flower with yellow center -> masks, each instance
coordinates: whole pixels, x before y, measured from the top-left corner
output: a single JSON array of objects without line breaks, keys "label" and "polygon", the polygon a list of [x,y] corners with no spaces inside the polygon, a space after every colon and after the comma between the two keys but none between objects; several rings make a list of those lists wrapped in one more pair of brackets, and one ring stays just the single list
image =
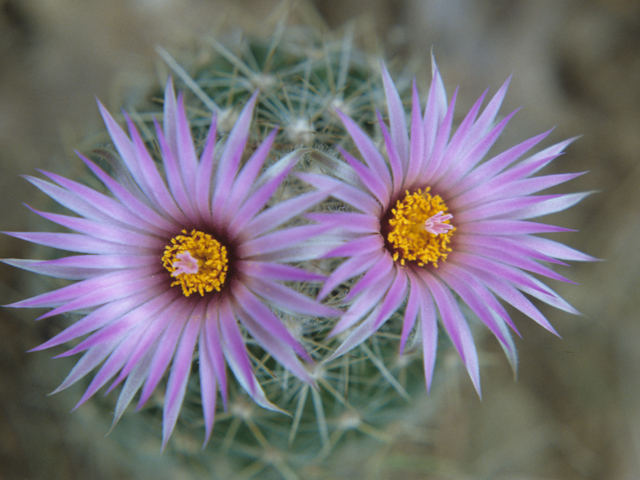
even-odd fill
[{"label": "flower with yellow center", "polygon": [[350,205],[355,211],[307,214],[314,221],[332,221],[343,243],[326,256],[346,258],[330,275],[317,297],[324,298],[340,285],[355,277],[342,301],[350,305],[327,337],[331,338],[351,330],[329,359],[345,354],[375,334],[384,323],[399,312],[403,317],[400,345],[401,354],[413,332],[422,339],[427,390],[432,382],[440,329],[448,333],[479,393],[479,364],[472,334],[460,304],[464,304],[494,333],[514,367],[518,358],[509,329],[517,331],[501,301],[508,303],[550,331],[554,328],[524,294],[556,307],[576,314],[571,306],[533,274],[567,281],[543,263],[561,260],[593,260],[588,256],[536,234],[563,231],[560,227],[528,221],[532,218],[567,209],[587,194],[535,195],[580,174],[534,175],[560,154],[570,141],[561,142],[526,158],[519,160],[549,133],[541,134],[491,158],[485,158],[512,116],[496,119],[507,86],[506,82],[482,112],[483,96],[453,130],[455,99],[448,102],[442,79],[434,63],[434,76],[423,113],[415,81],[413,87],[409,129],[402,99],[385,67],[382,71],[390,126],[378,115],[383,150],[349,115],[338,113],[355,147],[351,152],[336,146],[345,162],[327,153],[321,161],[335,168],[331,178],[313,174],[299,175],[306,182],[329,191],[333,197]]},{"label": "flower with yellow center", "polygon": [[431,196],[428,187],[424,192],[420,189],[413,193],[406,192],[404,199],[398,200],[396,206],[392,211],[393,217],[388,221],[391,228],[387,238],[393,249],[393,261],[399,261],[404,267],[406,260],[415,262],[421,267],[430,262],[436,268],[439,260],[446,260],[452,235],[456,228],[448,223],[453,216],[447,213],[447,207],[439,195]]},{"label": "flower with yellow center", "polygon": [[171,239],[171,245],[166,247],[162,258],[163,265],[176,279],[170,286],[181,285],[184,296],[189,297],[192,293],[197,292],[203,297],[205,292],[220,291],[225,281],[228,268],[227,248],[209,234],[193,229],[189,235],[186,230],[182,231],[183,235],[178,235]]},{"label": "flower with yellow center", "polygon": [[[123,175],[115,179],[89,159],[79,155],[110,193],[104,193],[52,173],[45,173],[55,184],[32,177],[30,181],[76,215],[38,213],[76,233],[13,232],[16,237],[79,254],[46,261],[14,259],[7,262],[30,271],[79,281],[13,304],[14,308],[49,307],[44,317],[75,311],[86,315],[35,350],[50,348],[78,339],[66,356],[85,351],[85,355],[56,391],[67,388],[98,367],[78,406],[111,381],[110,390],[125,382],[113,412],[115,424],[140,389],[138,409],[150,399],[168,371],[163,412],[162,444],[164,448],[175,426],[190,380],[193,362],[197,360],[206,444],[212,433],[219,396],[228,405],[228,369],[241,387],[262,408],[278,410],[268,399],[255,372],[255,354],[270,356],[292,375],[309,384],[315,383],[306,364],[313,361],[301,338],[292,332],[279,313],[315,318],[335,316],[340,311],[323,305],[294,288],[301,282],[321,282],[325,277],[290,264],[319,258],[319,248],[308,247],[329,228],[324,225],[287,225],[328,196],[324,191],[312,191],[281,201],[270,201],[304,154],[296,150],[266,165],[278,132],[274,130],[253,148],[259,138],[252,119],[259,92],[250,97],[221,145],[218,138],[216,113],[200,149],[196,145],[182,95],[175,96],[171,80],[165,88],[163,126],[156,124],[156,138],[143,139],[132,119],[125,115],[129,133],[100,105]],[[158,146],[151,153],[147,146],[150,142]]]}]

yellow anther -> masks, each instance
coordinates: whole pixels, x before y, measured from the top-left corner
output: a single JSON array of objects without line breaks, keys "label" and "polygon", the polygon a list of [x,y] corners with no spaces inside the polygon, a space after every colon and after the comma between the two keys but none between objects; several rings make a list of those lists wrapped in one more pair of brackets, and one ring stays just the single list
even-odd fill
[{"label": "yellow anther", "polygon": [[449,221],[452,217],[448,212],[447,206],[439,195],[432,196],[428,193],[431,188],[427,188],[424,192],[420,190],[410,194],[407,190],[405,196],[402,200],[398,200],[392,211],[392,217],[389,221],[390,230],[387,238],[393,249],[393,259],[404,265],[406,261],[415,261],[420,267],[430,263],[436,268],[439,260],[445,261],[450,250],[449,246],[455,227],[450,226]]},{"label": "yellow anther", "polygon": [[189,235],[185,229],[181,234],[171,239],[171,245],[166,246],[162,259],[163,266],[177,279],[170,286],[181,285],[183,293],[186,297],[197,291],[203,297],[205,292],[220,291],[225,281],[228,268],[227,248],[209,234],[193,229]]}]

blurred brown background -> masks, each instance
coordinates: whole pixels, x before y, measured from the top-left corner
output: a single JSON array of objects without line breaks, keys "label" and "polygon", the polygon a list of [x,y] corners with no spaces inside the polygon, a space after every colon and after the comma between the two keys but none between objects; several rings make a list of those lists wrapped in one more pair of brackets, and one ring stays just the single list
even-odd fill
[{"label": "blurred brown background", "polygon": [[[389,56],[402,52],[420,60],[426,73],[432,47],[449,91],[461,84],[459,110],[467,109],[488,85],[493,93],[510,74],[514,75],[503,112],[523,106],[504,134],[503,145],[509,145],[557,125],[550,141],[583,135],[552,168],[558,171],[591,171],[567,186],[573,191],[599,190],[577,207],[552,220],[581,232],[555,237],[604,261],[560,270],[579,285],[551,285],[585,315],[577,318],[551,309],[542,309],[564,339],[560,340],[524,318],[515,317],[524,339],[517,341],[521,363],[517,382],[493,341],[482,342],[483,401],[478,400],[464,375],[458,376],[446,407],[437,421],[436,453],[447,466],[437,478],[502,479],[524,480],[573,479],[633,480],[640,477],[640,132],[640,3],[636,0],[316,0],[317,13],[333,28],[362,15],[375,26]],[[196,36],[232,23],[246,25],[269,14],[280,2],[265,0],[217,1],[189,0],[0,0],[0,191],[3,196],[1,230],[29,230],[39,223],[21,204],[45,205],[45,201],[19,174],[34,174],[37,167],[64,174],[78,166],[70,150],[81,140],[101,127],[94,97],[116,106],[124,92],[156,80],[156,45],[187,48]],[[47,398],[73,365],[74,359],[49,360],[53,352],[24,353],[43,341],[57,320],[34,323],[35,312],[2,309],[0,324],[0,479],[199,479],[166,456],[158,457],[158,444],[136,446],[143,454],[134,459],[113,435],[103,437],[109,428],[109,415],[89,403],[72,414],[67,413],[81,396],[80,386]],[[39,288],[38,279],[1,266],[2,304],[12,302]],[[0,248],[1,258],[25,257],[25,244],[2,236]],[[119,435],[135,435],[135,429],[119,426]]]}]

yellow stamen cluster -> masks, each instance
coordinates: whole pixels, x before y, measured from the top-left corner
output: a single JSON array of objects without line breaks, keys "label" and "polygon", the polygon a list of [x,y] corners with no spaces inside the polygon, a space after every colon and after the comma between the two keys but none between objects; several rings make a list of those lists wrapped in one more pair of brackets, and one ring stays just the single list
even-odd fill
[{"label": "yellow stamen cluster", "polygon": [[[393,217],[389,220],[390,230],[387,238],[393,249],[393,257],[394,261],[400,260],[401,265],[405,265],[405,261],[416,261],[420,267],[431,262],[435,268],[439,260],[446,260],[448,252],[452,252],[449,246],[455,228],[437,235],[428,232],[425,228],[425,221],[440,212],[447,213],[447,206],[439,195],[431,196],[428,188],[423,192],[419,190],[410,194],[407,190],[404,199],[398,200],[396,206],[392,211]],[[442,223],[449,224],[449,219]]]},{"label": "yellow stamen cluster", "polygon": [[[186,230],[181,231],[183,235],[178,235],[171,239],[171,245],[166,246],[162,259],[163,266],[177,279],[170,286],[180,285],[186,298],[196,291],[203,297],[205,292],[220,291],[225,281],[228,268],[227,248],[210,235],[194,229],[189,235]],[[176,257],[186,252],[187,256],[197,261],[197,267],[193,273],[183,273],[173,274],[181,267],[182,259]]]}]

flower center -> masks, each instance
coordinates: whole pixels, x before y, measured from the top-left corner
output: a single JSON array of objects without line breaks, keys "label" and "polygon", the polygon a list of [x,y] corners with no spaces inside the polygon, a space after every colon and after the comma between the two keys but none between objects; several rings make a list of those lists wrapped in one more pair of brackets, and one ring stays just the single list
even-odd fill
[{"label": "flower center", "polygon": [[185,229],[181,234],[171,239],[171,245],[166,246],[162,259],[163,265],[176,280],[170,286],[180,285],[186,298],[196,291],[203,297],[205,292],[220,291],[225,281],[228,268],[227,248],[210,235],[194,229],[189,235]]},{"label": "flower center", "polygon": [[405,196],[402,200],[398,200],[389,220],[390,229],[387,238],[393,250],[393,256],[394,262],[400,260],[401,265],[405,265],[405,261],[415,261],[420,267],[431,262],[435,268],[439,259],[445,261],[450,250],[449,245],[455,228],[447,222],[454,216],[447,213],[447,206],[439,195],[432,196],[428,193],[431,188],[427,188],[424,192],[420,190],[410,194],[407,190]]}]

